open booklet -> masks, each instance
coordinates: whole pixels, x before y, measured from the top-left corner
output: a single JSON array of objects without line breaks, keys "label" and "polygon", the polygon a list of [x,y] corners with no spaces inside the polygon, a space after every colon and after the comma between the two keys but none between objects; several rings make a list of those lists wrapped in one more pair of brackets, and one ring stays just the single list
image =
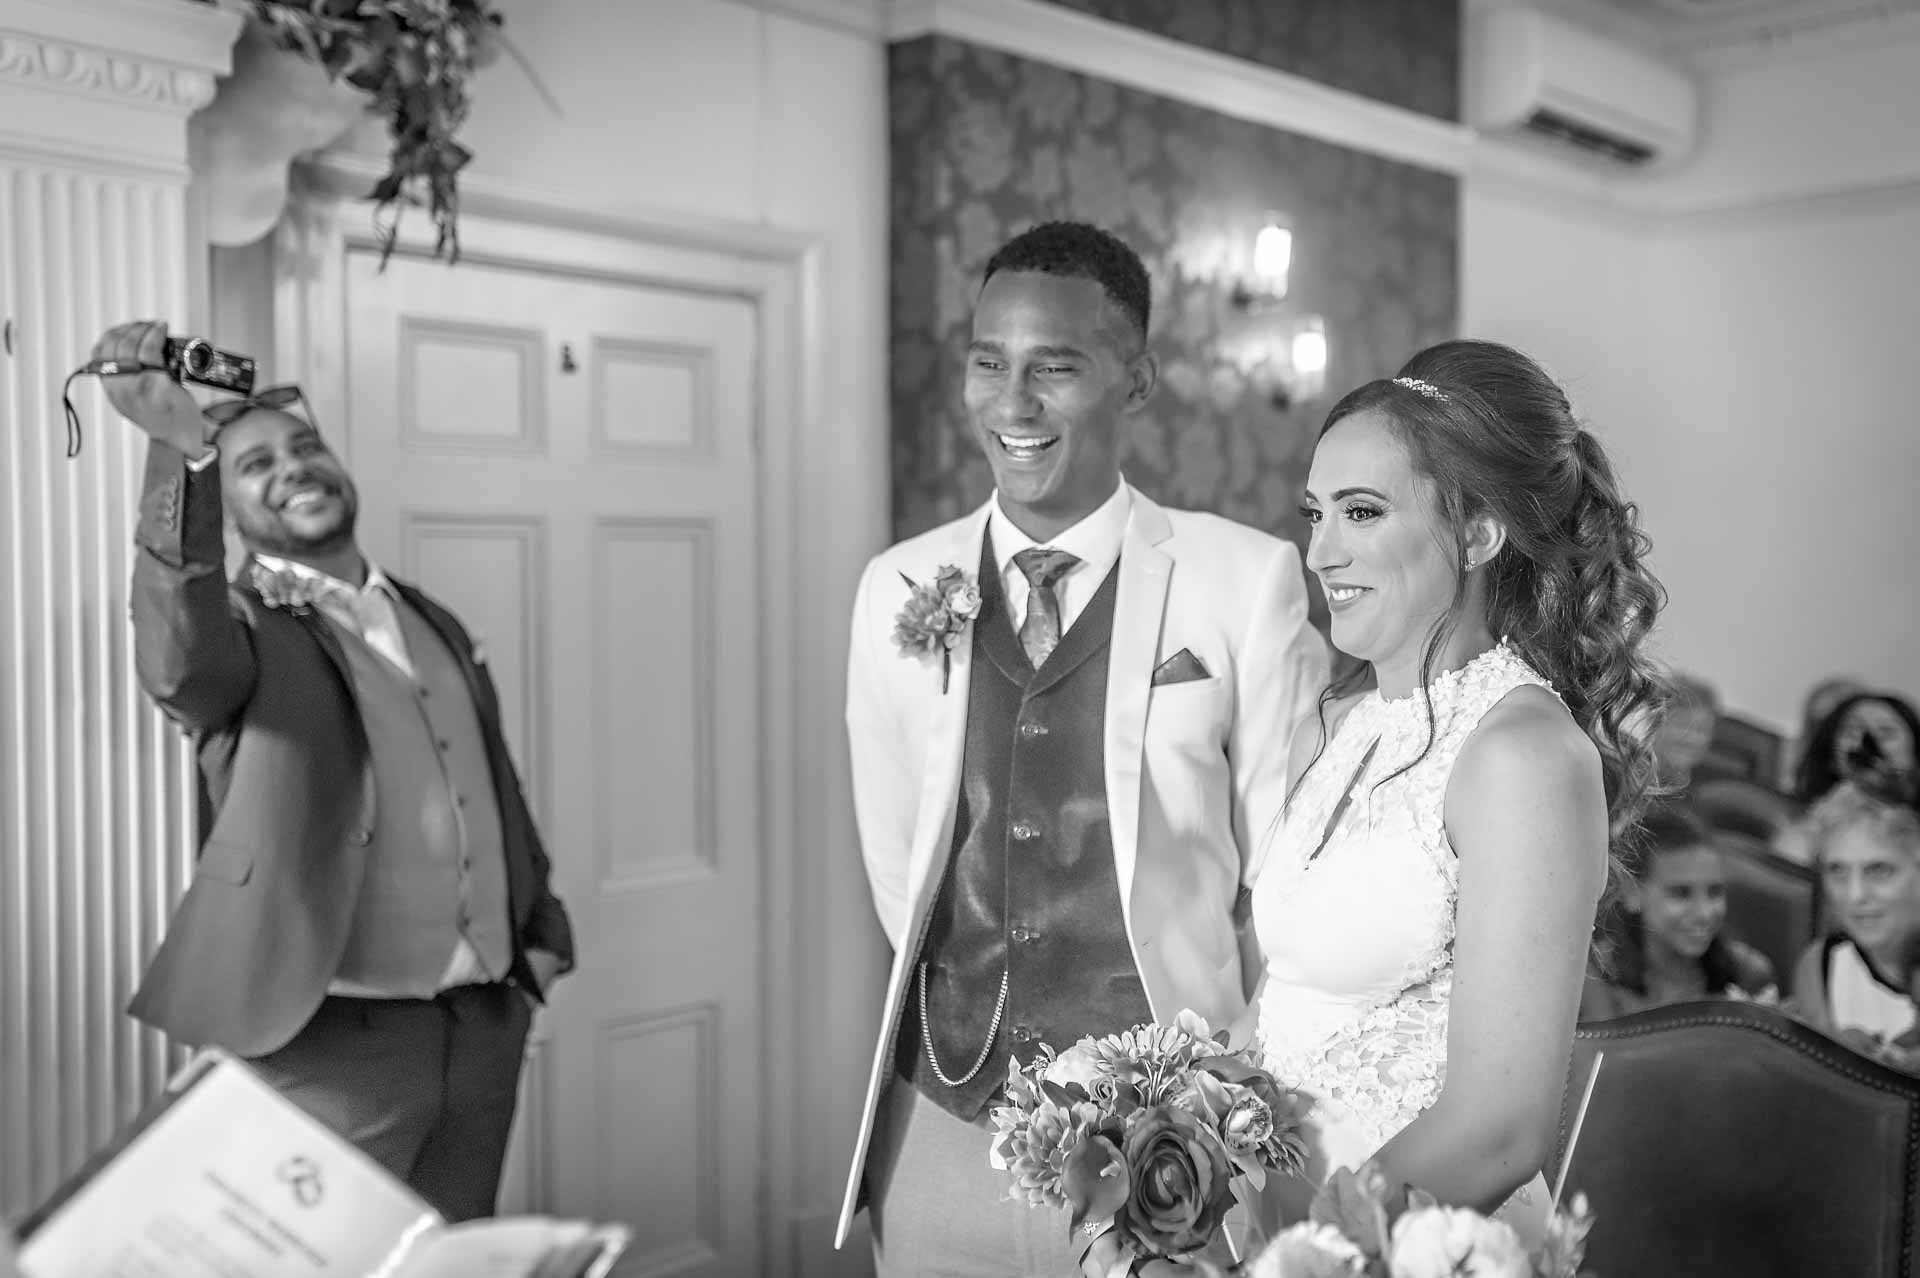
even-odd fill
[{"label": "open booklet", "polygon": [[482,1278],[605,1278],[629,1239],[625,1228],[541,1217],[513,1217],[449,1224],[401,1181],[276,1092],[236,1057],[207,1050],[178,1072],[165,1091],[21,1226],[17,1262],[24,1278]]}]

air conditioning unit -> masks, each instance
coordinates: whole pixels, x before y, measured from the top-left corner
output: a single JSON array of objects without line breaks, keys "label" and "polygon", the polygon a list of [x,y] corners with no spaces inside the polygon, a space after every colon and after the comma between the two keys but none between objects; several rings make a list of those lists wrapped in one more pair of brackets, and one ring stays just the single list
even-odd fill
[{"label": "air conditioning unit", "polygon": [[1628,166],[1675,160],[1690,152],[1697,131],[1699,89],[1691,76],[1647,51],[1537,8],[1485,7],[1469,10],[1464,90],[1467,123],[1484,132],[1527,131]]}]

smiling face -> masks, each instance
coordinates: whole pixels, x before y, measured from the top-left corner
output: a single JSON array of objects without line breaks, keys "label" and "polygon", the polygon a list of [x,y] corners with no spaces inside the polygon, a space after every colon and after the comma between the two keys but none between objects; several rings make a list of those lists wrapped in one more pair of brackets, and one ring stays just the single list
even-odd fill
[{"label": "smiling face", "polygon": [[1700,960],[1724,923],[1727,909],[1726,880],[1722,854],[1710,845],[1701,844],[1664,850],[1653,857],[1644,880],[1629,887],[1628,903],[1639,908],[1646,946],[1663,949],[1672,958]]},{"label": "smiling face", "polygon": [[297,559],[336,553],[352,547],[357,511],[357,489],[316,430],[304,420],[277,410],[257,409],[228,424],[218,434],[223,500],[248,550]]},{"label": "smiling face", "polygon": [[1154,361],[1096,280],[1027,271],[995,273],[984,285],[975,312],[963,395],[970,427],[992,468],[1001,507],[1018,528],[1042,543],[1086,517],[1112,496],[1118,485],[1124,418],[1145,404],[1154,386]]},{"label": "smiling face", "polygon": [[1895,961],[1908,940],[1920,929],[1920,860],[1887,832],[1870,824],[1846,826],[1832,833],[1821,850],[1820,863],[1829,903],[1847,933],[1860,948],[1887,961]]},{"label": "smiling face", "polygon": [[[1432,485],[1416,472],[1410,455],[1381,410],[1367,408],[1341,419],[1320,439],[1312,461],[1302,513],[1312,527],[1306,565],[1319,578],[1330,606],[1332,642],[1343,652],[1372,664],[1384,695],[1404,695],[1418,686],[1423,647],[1450,610],[1457,585],[1452,535],[1436,508]],[[1492,644],[1482,615],[1470,600],[1467,615],[1440,657],[1439,669],[1451,668]]]}]

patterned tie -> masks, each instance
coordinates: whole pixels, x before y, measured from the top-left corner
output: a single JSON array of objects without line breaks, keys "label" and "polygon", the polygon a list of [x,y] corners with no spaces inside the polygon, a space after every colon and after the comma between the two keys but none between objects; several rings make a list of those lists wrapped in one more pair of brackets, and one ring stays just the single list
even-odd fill
[{"label": "patterned tie", "polygon": [[1069,552],[1050,548],[1032,547],[1016,553],[1012,559],[1027,579],[1030,588],[1025,616],[1018,636],[1033,667],[1039,669],[1060,641],[1062,630],[1059,603],[1055,590],[1056,583],[1081,560]]}]

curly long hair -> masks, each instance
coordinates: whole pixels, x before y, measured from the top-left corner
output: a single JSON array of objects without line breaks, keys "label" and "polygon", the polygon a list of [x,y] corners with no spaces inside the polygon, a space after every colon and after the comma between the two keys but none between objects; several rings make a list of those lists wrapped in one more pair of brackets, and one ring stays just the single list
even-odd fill
[{"label": "curly long hair", "polygon": [[[1432,747],[1435,729],[1429,687],[1439,655],[1468,609],[1468,534],[1472,521],[1488,516],[1505,526],[1506,542],[1484,567],[1487,626],[1554,686],[1578,725],[1599,748],[1612,841],[1615,882],[1623,868],[1621,850],[1655,784],[1647,731],[1668,698],[1667,684],[1642,647],[1666,598],[1663,589],[1643,564],[1651,546],[1600,442],[1575,420],[1565,392],[1529,357],[1502,344],[1456,339],[1427,348],[1409,359],[1396,377],[1363,384],[1333,406],[1320,436],[1354,413],[1378,409],[1410,454],[1414,470],[1430,482],[1443,535],[1450,538],[1455,577],[1452,604],[1425,645],[1420,673],[1430,735],[1417,763]],[[1321,748],[1327,743],[1327,707],[1364,686],[1370,671],[1363,663],[1335,682],[1320,698]]]}]

